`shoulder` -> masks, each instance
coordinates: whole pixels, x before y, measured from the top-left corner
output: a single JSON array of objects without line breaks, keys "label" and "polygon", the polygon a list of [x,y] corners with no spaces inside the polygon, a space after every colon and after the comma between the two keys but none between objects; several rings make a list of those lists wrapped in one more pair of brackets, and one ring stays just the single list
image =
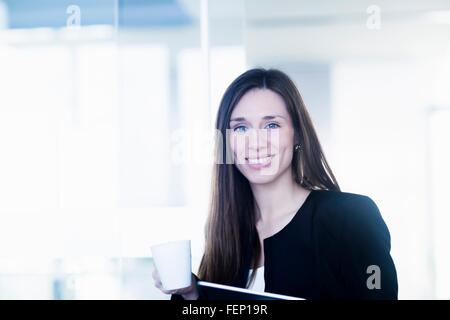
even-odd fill
[{"label": "shoulder", "polygon": [[368,196],[361,194],[347,192],[330,190],[315,190],[316,196],[320,201],[320,204],[324,206],[343,206],[351,204],[358,204],[370,202],[373,200]]},{"label": "shoulder", "polygon": [[347,192],[326,190],[316,190],[316,199],[315,204],[316,210],[320,211],[325,216],[332,213],[335,217],[338,213],[341,215],[349,214],[350,213],[363,214],[368,211],[373,211],[375,208],[378,209],[376,204],[370,197],[365,195]]},{"label": "shoulder", "polygon": [[331,231],[342,231],[342,229],[359,229],[363,230],[369,228],[379,228],[387,230],[379,209],[376,203],[369,196],[360,194],[338,191],[320,190],[316,190],[314,206],[314,213],[317,223]]}]

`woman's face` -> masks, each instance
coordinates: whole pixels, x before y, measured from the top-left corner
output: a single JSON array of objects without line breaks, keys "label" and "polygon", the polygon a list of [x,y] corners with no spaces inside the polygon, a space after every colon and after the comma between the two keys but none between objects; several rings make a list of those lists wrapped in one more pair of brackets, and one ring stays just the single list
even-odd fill
[{"label": "woman's face", "polygon": [[234,108],[230,117],[229,130],[230,147],[233,153],[233,160],[239,171],[253,184],[263,184],[273,181],[286,172],[290,174],[294,145],[294,128],[283,99],[275,92],[268,89],[252,89],[245,94]]}]

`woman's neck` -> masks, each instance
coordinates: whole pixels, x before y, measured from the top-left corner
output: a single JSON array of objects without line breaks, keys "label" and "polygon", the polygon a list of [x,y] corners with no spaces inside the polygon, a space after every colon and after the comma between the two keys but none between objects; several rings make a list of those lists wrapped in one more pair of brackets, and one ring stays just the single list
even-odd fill
[{"label": "woman's neck", "polygon": [[275,180],[269,183],[263,184],[251,184],[251,188],[255,199],[255,207],[257,214],[257,219],[264,223],[269,223],[277,219],[279,216],[289,214],[297,210],[300,202],[305,199],[310,192],[295,182],[289,169]]}]

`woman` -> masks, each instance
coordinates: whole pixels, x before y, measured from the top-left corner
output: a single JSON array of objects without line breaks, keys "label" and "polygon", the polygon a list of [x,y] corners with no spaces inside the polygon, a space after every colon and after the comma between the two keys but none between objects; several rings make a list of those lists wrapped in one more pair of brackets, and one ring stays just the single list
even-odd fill
[{"label": "woman", "polygon": [[[289,77],[279,70],[258,68],[247,71],[234,80],[227,89],[220,104],[216,121],[216,129],[221,133],[216,141],[214,172],[209,216],[206,226],[205,250],[197,276],[193,275],[193,284],[187,288],[169,292],[162,289],[157,270],[153,275],[156,286],[168,294],[172,294],[172,299],[206,299],[205,294],[195,285],[199,279],[217,283],[310,299],[396,299],[398,290],[396,270],[390,254],[390,235],[376,204],[368,196],[342,192],[326,160],[309,115],[295,85]],[[222,159],[232,159],[222,163]]]}]

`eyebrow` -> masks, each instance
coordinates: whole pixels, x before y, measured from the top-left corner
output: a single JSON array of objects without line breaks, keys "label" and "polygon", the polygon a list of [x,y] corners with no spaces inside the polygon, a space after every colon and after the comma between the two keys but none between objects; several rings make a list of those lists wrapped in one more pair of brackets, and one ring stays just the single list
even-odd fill
[{"label": "eyebrow", "polygon": [[[261,118],[264,120],[271,120],[277,118],[277,117],[285,119],[285,117],[280,115],[268,115]],[[237,117],[229,120],[231,121],[229,122],[238,121],[245,121],[247,120],[243,117]]]}]

